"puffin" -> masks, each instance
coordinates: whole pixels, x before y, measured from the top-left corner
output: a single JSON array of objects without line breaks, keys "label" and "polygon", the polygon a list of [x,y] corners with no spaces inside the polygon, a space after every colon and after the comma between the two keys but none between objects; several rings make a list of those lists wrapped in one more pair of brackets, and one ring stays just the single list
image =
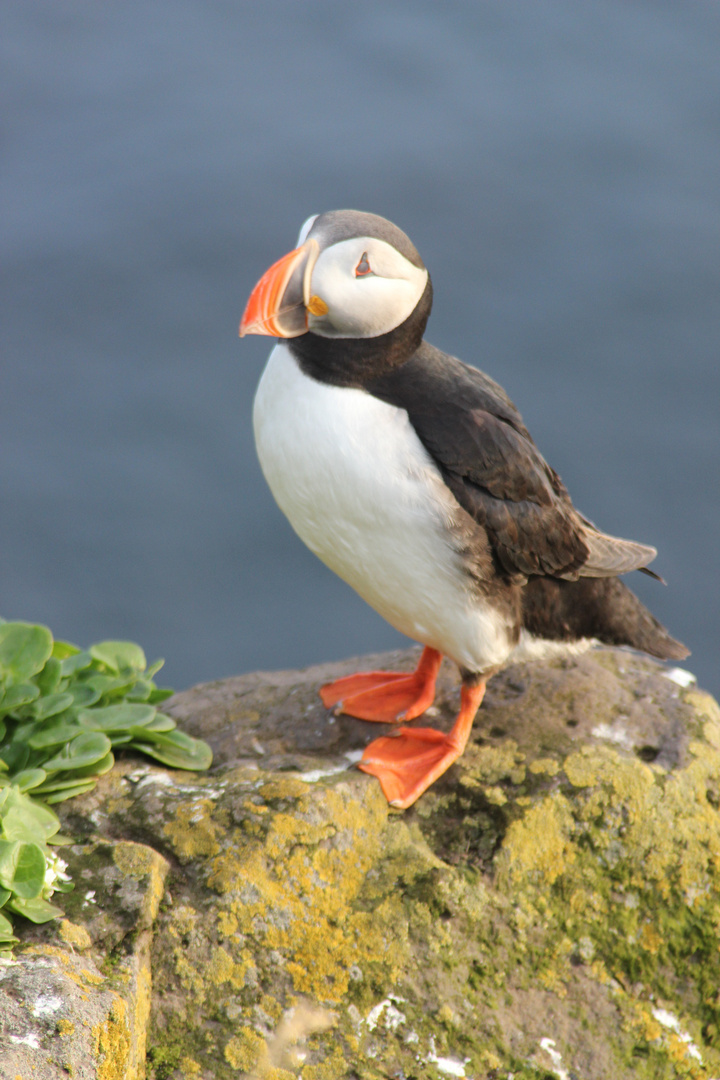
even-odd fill
[{"label": "puffin", "polygon": [[[253,424],[259,462],[274,498],[303,542],[397,630],[425,646],[414,673],[368,671],[337,679],[319,690],[324,706],[357,718],[397,726],[368,744],[357,766],[378,778],[389,804],[402,809],[410,806],[463,754],[489,678],[511,663],[579,653],[599,643],[641,650],[664,661],[689,655],[619,578],[630,570],[644,571],[657,554],[654,547],[605,534],[575,508],[560,477],[541,455],[513,402],[494,379],[423,340],[433,298],[431,278],[414,244],[400,228],[379,215],[350,209],[316,214],[304,223],[295,248],[265,271],[250,295],[240,326],[240,335],[257,334],[277,338],[253,400]],[[443,655],[456,664],[461,676],[460,707],[450,733],[406,725],[430,708]]]}]

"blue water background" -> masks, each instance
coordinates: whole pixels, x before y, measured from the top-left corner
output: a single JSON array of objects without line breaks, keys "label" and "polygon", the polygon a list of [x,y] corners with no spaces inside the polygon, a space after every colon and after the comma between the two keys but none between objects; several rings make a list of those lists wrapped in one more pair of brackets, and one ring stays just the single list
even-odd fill
[{"label": "blue water background", "polygon": [[128,636],[167,661],[166,680],[177,687],[258,668],[297,666],[396,645],[403,640],[306,551],[275,507],[256,463],[250,424],[252,398],[269,342],[235,336],[245,300],[259,274],[293,245],[299,224],[311,213],[350,205],[396,220],[413,238],[432,272],[436,296],[428,340],[491,373],[514,398],[543,453],[561,474],[579,508],[609,532],[657,545],[666,588],[636,574],[626,580],[694,653],[686,664],[707,688],[719,693],[720,581],[720,4],[695,0],[560,0],[328,3],[160,0],[156,3],[11,0],[4,5],[2,223],[4,277],[0,412],[0,613],[43,622],[77,643]]}]

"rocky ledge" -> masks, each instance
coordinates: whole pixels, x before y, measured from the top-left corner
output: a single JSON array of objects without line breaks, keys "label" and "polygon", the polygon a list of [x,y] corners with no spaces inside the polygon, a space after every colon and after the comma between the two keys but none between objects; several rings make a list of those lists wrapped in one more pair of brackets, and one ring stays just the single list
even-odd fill
[{"label": "rocky ledge", "polygon": [[[64,831],[76,841],[66,852],[77,889],[65,897],[66,919],[43,927],[24,927],[24,944],[0,971],[0,1077],[16,1080],[69,1077],[111,1080],[254,1077],[270,1080],[402,1080],[463,1077],[487,1080],[624,1080],[720,1076],[720,708],[685,676],[628,651],[600,649],[570,661],[512,667],[492,681],[465,756],[408,812],[389,810],[376,780],[352,768],[365,744],[385,729],[326,712],[316,696],[319,684],[361,667],[412,668],[415,650],[297,672],[258,673],[198,687],[173,697],[166,707],[187,731],[212,743],[214,770],[206,775],[173,772],[134,757],[119,762],[93,792],[64,804]],[[444,667],[431,723],[448,728],[458,702],[456,676]]]}]

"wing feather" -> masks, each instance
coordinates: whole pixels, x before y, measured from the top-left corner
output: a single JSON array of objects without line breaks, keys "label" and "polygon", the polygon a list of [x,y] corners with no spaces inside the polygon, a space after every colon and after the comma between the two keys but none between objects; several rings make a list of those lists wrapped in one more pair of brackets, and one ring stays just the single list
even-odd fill
[{"label": "wing feather", "polygon": [[411,360],[371,383],[367,389],[376,396],[406,410],[418,436],[439,467],[445,482],[463,508],[486,530],[501,569],[511,577],[541,575],[576,581],[580,577],[608,577],[639,569],[655,557],[655,548],[605,535],[575,509],[563,482],[540,454],[513,403],[501,387],[483,373],[423,342]]},{"label": "wing feather", "polygon": [[615,576],[639,569],[643,569],[657,556],[657,551],[654,547],[614,537],[592,529],[584,533],[589,549],[588,559],[580,570],[580,577],[608,577]]}]

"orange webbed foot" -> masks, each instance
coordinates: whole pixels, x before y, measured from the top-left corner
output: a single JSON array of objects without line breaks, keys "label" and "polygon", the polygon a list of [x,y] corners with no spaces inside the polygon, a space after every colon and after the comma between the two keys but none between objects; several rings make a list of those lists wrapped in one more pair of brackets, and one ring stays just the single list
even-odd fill
[{"label": "orange webbed foot", "polygon": [[403,728],[390,736],[382,736],[368,745],[358,766],[362,770],[379,778],[383,792],[391,805],[403,809],[408,807],[461,756],[465,748],[475,715],[483,697],[485,686],[484,682],[476,686],[462,686],[461,708],[452,731],[447,735],[430,728]]},{"label": "orange webbed foot", "polygon": [[378,671],[366,672],[344,677],[322,687],[319,693],[326,707],[338,706],[336,711],[364,720],[390,723],[413,719],[423,713],[434,702],[435,684],[442,658],[441,654],[436,650],[426,647],[415,672],[409,674]]}]

